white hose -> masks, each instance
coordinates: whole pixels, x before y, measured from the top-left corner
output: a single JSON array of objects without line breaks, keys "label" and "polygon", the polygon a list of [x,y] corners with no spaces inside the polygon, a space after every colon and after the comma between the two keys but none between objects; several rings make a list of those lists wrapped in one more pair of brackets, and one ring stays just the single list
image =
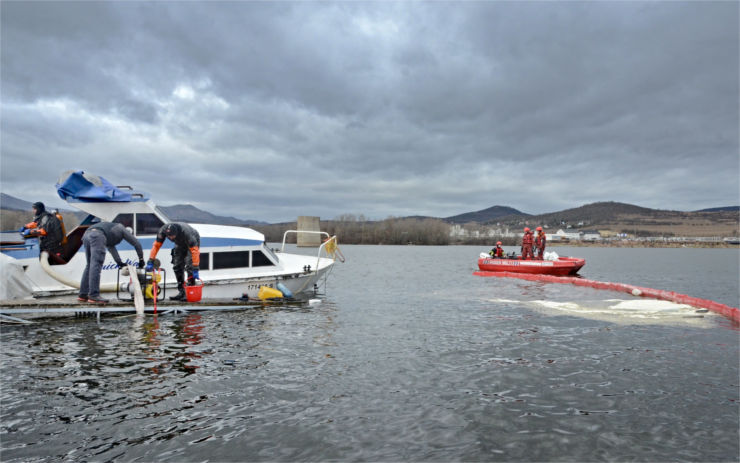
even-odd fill
[{"label": "white hose", "polygon": [[[80,289],[80,284],[79,280],[75,281],[70,279],[65,276],[58,273],[53,270],[51,265],[48,262],[49,253],[46,251],[41,252],[40,260],[41,266],[48,275],[57,281],[63,284],[76,289]],[[105,284],[101,284],[100,291],[105,292],[112,292],[117,290],[117,283],[107,283]]]}]

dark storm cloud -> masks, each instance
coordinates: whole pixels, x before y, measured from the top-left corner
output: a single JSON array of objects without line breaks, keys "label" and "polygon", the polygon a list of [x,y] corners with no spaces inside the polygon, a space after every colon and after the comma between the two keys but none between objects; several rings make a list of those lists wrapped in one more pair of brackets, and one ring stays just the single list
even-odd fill
[{"label": "dark storm cloud", "polygon": [[548,212],[603,200],[623,201],[648,207],[689,210],[738,202],[738,4],[730,2],[428,2],[2,2],[2,190],[25,199],[51,198],[51,185],[60,172],[76,167],[148,190],[161,204],[190,203],[216,213],[272,221],[289,220],[305,214],[329,218],[347,212],[378,218],[418,214],[444,217],[503,203],[531,213]]}]

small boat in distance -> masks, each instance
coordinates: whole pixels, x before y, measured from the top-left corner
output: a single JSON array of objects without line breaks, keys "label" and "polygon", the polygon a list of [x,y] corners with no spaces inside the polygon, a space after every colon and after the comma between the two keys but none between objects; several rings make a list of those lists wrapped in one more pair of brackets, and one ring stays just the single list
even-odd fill
[{"label": "small boat in distance", "polygon": [[558,276],[575,275],[585,264],[585,259],[572,257],[556,257],[552,260],[522,260],[520,256],[496,258],[481,253],[478,262],[479,270],[485,272],[506,272],[536,274],[554,275]]}]

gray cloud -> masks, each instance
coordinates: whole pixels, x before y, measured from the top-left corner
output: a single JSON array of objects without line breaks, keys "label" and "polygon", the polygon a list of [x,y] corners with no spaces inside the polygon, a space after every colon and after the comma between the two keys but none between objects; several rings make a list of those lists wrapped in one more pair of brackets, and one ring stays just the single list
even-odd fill
[{"label": "gray cloud", "polygon": [[160,204],[190,203],[219,214],[270,221],[292,220],[298,215],[336,216],[348,212],[376,218],[419,214],[443,217],[502,203],[530,213],[549,212],[597,201],[616,200],[656,208],[688,210],[740,203],[738,180],[738,4],[731,2],[600,2],[596,3],[410,2],[2,2],[0,176],[3,192],[31,200],[54,201],[53,183],[61,172],[76,167],[149,191]]}]

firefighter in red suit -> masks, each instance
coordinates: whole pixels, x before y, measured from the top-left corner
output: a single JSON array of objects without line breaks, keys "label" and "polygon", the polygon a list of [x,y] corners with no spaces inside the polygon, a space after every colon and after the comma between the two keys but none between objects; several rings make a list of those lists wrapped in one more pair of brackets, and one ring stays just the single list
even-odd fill
[{"label": "firefighter in red suit", "polygon": [[546,244],[546,236],[541,226],[536,228],[537,234],[534,242],[536,250],[536,260],[543,260]]},{"label": "firefighter in red suit", "polygon": [[489,250],[489,255],[490,255],[495,258],[503,258],[505,254],[503,248],[501,247],[503,242],[499,241],[496,243],[496,247],[494,247],[490,252]]},{"label": "firefighter in red suit", "polygon": [[527,227],[525,227],[522,242],[521,252],[522,260],[531,259],[534,257],[533,252],[533,236],[531,230]]}]

